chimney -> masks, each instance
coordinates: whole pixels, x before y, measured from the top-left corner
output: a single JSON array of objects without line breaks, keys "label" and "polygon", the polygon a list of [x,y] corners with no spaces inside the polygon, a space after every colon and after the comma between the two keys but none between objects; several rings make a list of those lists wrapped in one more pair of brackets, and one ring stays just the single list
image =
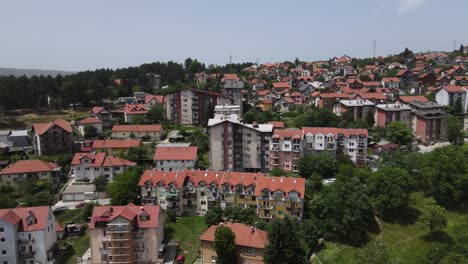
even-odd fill
[{"label": "chimney", "polygon": [[255,231],[255,230],[254,226],[251,226],[250,229],[251,229],[251,233],[254,233]]}]

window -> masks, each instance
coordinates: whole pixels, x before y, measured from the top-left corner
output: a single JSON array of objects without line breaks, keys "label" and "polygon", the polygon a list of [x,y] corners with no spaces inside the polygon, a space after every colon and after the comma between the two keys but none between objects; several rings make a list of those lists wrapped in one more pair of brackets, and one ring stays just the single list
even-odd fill
[{"label": "window", "polygon": [[243,247],[243,253],[247,255],[255,256],[255,249],[253,248],[249,248],[245,247],[244,249]]},{"label": "window", "polygon": [[111,169],[107,168],[104,168],[104,171],[109,171]]},{"label": "window", "polygon": [[98,171],[100,169],[98,168],[94,168],[95,171]]},{"label": "window", "polygon": [[216,263],[217,259],[217,256],[212,256],[211,258],[211,262],[214,263]]},{"label": "window", "polygon": [[2,242],[5,242],[5,238],[1,237],[3,238],[0,238],[1,243]]},{"label": "window", "polygon": [[6,250],[2,250],[2,254],[5,255],[7,254],[7,251]]},{"label": "window", "polygon": [[0,232],[4,232],[4,228],[2,227],[0,227]]}]

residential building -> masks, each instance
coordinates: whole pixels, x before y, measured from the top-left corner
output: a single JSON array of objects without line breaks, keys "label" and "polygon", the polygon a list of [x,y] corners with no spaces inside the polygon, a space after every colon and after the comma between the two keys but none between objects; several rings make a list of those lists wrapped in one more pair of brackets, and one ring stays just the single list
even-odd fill
[{"label": "residential building", "polygon": [[333,108],[333,112],[338,116],[340,116],[344,114],[345,113],[350,113],[353,117],[354,121],[363,120],[365,120],[366,116],[367,116],[369,111],[374,112],[375,105],[372,101],[365,99],[354,99],[352,100],[342,100],[335,104]]},{"label": "residential building", "polygon": [[401,122],[411,129],[412,125],[411,114],[411,110],[412,108],[407,105],[399,103],[395,103],[393,104],[380,104],[376,105],[376,113],[375,120],[376,126],[386,127],[388,123],[395,121]]},{"label": "residential building", "polygon": [[271,138],[270,151],[270,169],[277,167],[282,169],[287,172],[298,172],[299,170],[298,165],[299,161],[303,156],[303,147],[304,131],[300,129],[279,129],[275,130]]},{"label": "residential building", "polygon": [[156,105],[160,105],[164,107],[165,107],[165,97],[161,95],[149,95],[147,94],[145,98],[145,101],[146,109],[151,110],[151,108],[155,106]]},{"label": "residential building", "polygon": [[166,96],[166,112],[168,120],[174,123],[185,125],[204,125],[208,120],[216,105],[221,105],[232,104],[232,100],[224,95],[224,94],[213,92],[197,90],[189,88],[185,88],[175,92]]},{"label": "residential building", "polygon": [[273,130],[273,125],[269,124],[247,124],[238,119],[238,117],[218,115],[208,121],[208,126],[210,137],[210,161],[212,170],[248,171],[255,172],[260,171],[265,172],[269,170],[269,145],[271,134]]},{"label": "residential building", "polygon": [[197,214],[202,215],[215,206],[219,206],[223,209],[230,207],[255,208],[258,217],[268,221],[275,218],[281,218],[287,215],[302,219],[304,202],[305,178],[281,177],[268,177],[260,173],[250,173],[219,171],[203,171],[197,170],[177,171],[161,171],[154,169],[145,171],[140,180],[139,185],[141,189],[142,204],[159,204],[163,210],[174,210],[176,214]]},{"label": "residential building", "polygon": [[404,93],[406,91],[410,91],[412,88],[416,88],[418,85],[418,78],[417,74],[416,74],[411,71],[407,69],[401,69],[396,75],[396,77],[400,79],[400,91],[401,89],[405,90],[400,92],[400,93]]},{"label": "residential building", "polygon": [[48,123],[39,123],[33,124],[32,129],[33,139],[34,141],[35,153],[40,156],[43,155],[54,155],[71,153],[72,134],[72,130],[71,126],[69,122],[63,119],[58,119]]},{"label": "residential building", "polygon": [[272,111],[273,106],[273,102],[272,100],[264,99],[265,100],[261,100],[259,105],[258,107],[263,111]]},{"label": "residential building", "polygon": [[110,156],[103,152],[94,154],[92,153],[76,153],[71,163],[71,167],[73,170],[75,179],[79,180],[83,180],[87,179],[92,181],[96,178],[100,176],[105,176],[108,181],[112,182],[115,175],[125,172],[127,169],[136,165],[136,162],[132,162],[125,159],[113,156]]},{"label": "residential building", "polygon": [[61,193],[61,200],[64,202],[72,202],[90,200],[95,200],[97,197],[96,192],[96,188],[94,184],[82,184],[76,183],[78,184],[69,184]]},{"label": "residential building", "polygon": [[467,101],[468,88],[465,88],[460,86],[452,85],[448,85],[436,92],[435,99],[438,104],[445,106],[449,106],[454,107],[458,100],[459,102],[460,100],[464,112],[468,112],[468,99]]},{"label": "residential building", "polygon": [[88,117],[84,119],[79,121],[78,122],[78,129],[81,135],[85,136],[85,127],[89,126],[95,128],[97,134],[101,134],[103,131],[102,121],[94,117]]},{"label": "residential building", "polygon": [[304,95],[298,92],[294,92],[290,94],[290,100],[291,98],[294,102],[294,104],[303,104],[305,100],[304,99]]},{"label": "residential building", "polygon": [[242,116],[243,110],[243,94],[242,90],[244,87],[244,82],[240,81],[239,77],[235,74],[224,74],[224,76],[221,81],[222,85],[222,93],[227,97],[232,98],[232,104],[235,105],[239,105],[240,107],[241,116]]},{"label": "residential building", "polygon": [[287,97],[283,97],[275,101],[275,104],[274,104],[278,112],[283,113],[289,112],[294,107],[295,103],[291,98]]},{"label": "residential building", "polygon": [[135,119],[136,118],[145,118],[147,113],[148,113],[148,109],[147,109],[145,104],[126,104],[124,110],[124,116],[125,122],[130,123],[132,123]]},{"label": "residential building", "polygon": [[163,133],[163,129],[161,125],[113,125],[111,132],[111,137],[115,139],[139,139],[145,141],[159,141]]},{"label": "residential building", "polygon": [[351,96],[348,94],[343,94],[345,93],[340,94],[336,93],[321,93],[317,95],[315,104],[314,105],[319,107],[320,108],[326,108],[332,111],[334,106],[338,101],[342,100],[351,99]]},{"label": "residential building", "polygon": [[0,171],[0,185],[7,186],[15,186],[20,183],[24,181],[47,181],[51,182],[54,186],[59,183],[59,179],[61,175],[61,167],[54,163],[37,160],[19,160],[14,163],[6,167]]},{"label": "residential building", "polygon": [[208,228],[208,230],[203,233],[200,238],[201,244],[201,258],[202,263],[217,263],[217,256],[216,251],[213,247],[213,243],[215,239],[215,232],[218,227],[224,226],[230,228],[236,238],[235,242],[236,244],[236,256],[237,260],[236,264],[242,264],[246,263],[253,264],[264,264],[264,252],[265,248],[269,243],[266,232],[257,228],[240,223],[223,222],[218,225],[214,225]]},{"label": "residential building", "polygon": [[92,146],[92,151],[95,152],[104,152],[108,154],[109,155],[114,155],[118,156],[127,154],[129,149],[132,148],[139,147],[142,141],[138,140],[123,140],[113,139],[109,139],[107,140],[94,140]]},{"label": "residential building", "polygon": [[166,146],[157,146],[153,160],[154,160],[157,169],[164,171],[181,171],[189,169],[194,169],[196,165],[197,159],[197,152],[198,148],[194,146],[183,147],[175,146]]},{"label": "residential building", "polygon": [[161,76],[152,72],[150,72],[145,75],[146,77],[148,86],[153,90],[157,90],[161,88],[162,87]]},{"label": "residential building", "polygon": [[443,106],[433,102],[425,101],[414,100],[407,103],[413,109],[412,114],[412,130],[416,137],[422,141],[427,144],[439,141],[447,141],[447,129],[446,118],[450,116],[443,110]]},{"label": "residential building", "polygon": [[10,147],[25,147],[29,146],[29,137],[28,130],[12,130],[8,129],[6,130],[1,130],[0,133],[0,143],[2,143]]},{"label": "residential building", "polygon": [[95,206],[93,212],[89,226],[90,243],[92,263],[162,263],[162,259],[164,231],[164,216],[159,206],[137,206],[131,203],[125,206]]},{"label": "residential building", "polygon": [[108,127],[112,126],[113,121],[112,112],[105,108],[106,107],[102,107],[94,106],[90,111],[90,116],[93,117],[94,117],[102,121],[103,123],[102,122],[103,127]]},{"label": "residential building", "polygon": [[240,107],[237,105],[216,105],[214,110],[214,114],[216,115],[231,116],[241,116]]},{"label": "residential building", "polygon": [[38,207],[19,207],[8,209],[0,209],[0,259],[2,264],[25,264],[36,263],[51,264],[55,263],[53,253],[53,246],[57,241],[55,216],[49,206],[40,206]]}]

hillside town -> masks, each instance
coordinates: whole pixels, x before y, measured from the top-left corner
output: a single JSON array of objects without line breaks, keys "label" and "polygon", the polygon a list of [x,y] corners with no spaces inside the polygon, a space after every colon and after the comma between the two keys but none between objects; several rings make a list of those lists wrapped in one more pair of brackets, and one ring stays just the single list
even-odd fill
[{"label": "hillside town", "polygon": [[[340,252],[347,246],[353,260],[372,259],[374,255],[404,259],[403,263],[423,263],[432,256],[442,259],[468,259],[466,224],[468,216],[461,208],[468,203],[468,149],[465,143],[468,136],[468,46],[459,49],[449,52],[414,53],[407,48],[399,54],[361,59],[343,55],[320,61],[297,60],[274,63],[249,63],[209,66],[190,58],[183,64],[156,63],[119,71],[99,70],[63,77],[32,77],[27,80],[44,90],[44,95],[24,99],[22,107],[9,103],[16,100],[19,81],[12,78],[10,83],[0,81],[1,98],[0,165],[0,264],[65,263],[341,263],[326,253],[333,249]],[[393,252],[389,245],[397,247],[396,251],[411,250],[387,237],[397,232],[414,234],[425,243],[425,249],[416,248],[413,255]],[[58,94],[46,89],[53,86],[64,91]],[[446,247],[433,253],[436,243]],[[421,242],[411,242],[411,247],[419,247]],[[27,120],[22,117],[26,114],[36,116]],[[442,237],[454,236],[447,243]],[[363,261],[358,263],[391,263]]]}]

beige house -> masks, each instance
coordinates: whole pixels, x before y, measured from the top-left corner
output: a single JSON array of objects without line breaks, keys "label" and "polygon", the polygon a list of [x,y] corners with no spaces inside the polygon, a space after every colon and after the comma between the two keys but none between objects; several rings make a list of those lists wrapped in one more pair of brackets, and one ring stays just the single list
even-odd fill
[{"label": "beige house", "polygon": [[26,181],[48,181],[54,184],[57,184],[59,180],[61,174],[60,170],[61,168],[56,164],[39,160],[19,160],[13,164],[3,169],[0,173],[0,185],[9,186],[15,186],[19,183]]},{"label": "beige house", "polygon": [[161,125],[113,125],[111,132],[111,137],[117,139],[146,139],[150,141],[158,141],[162,135],[163,129]]},{"label": "beige house", "polygon": [[137,206],[131,203],[125,206],[95,206],[89,227],[92,264],[109,263],[162,263],[162,258],[161,254],[163,250],[164,223],[163,214],[159,206]]},{"label": "beige house", "polygon": [[246,263],[253,264],[264,264],[263,257],[265,248],[268,244],[267,233],[264,231],[244,224],[227,222],[228,223],[222,223],[218,225],[211,226],[200,238],[201,243],[202,263],[216,263],[217,259],[217,255],[215,250],[213,247],[213,243],[215,239],[215,230],[221,226],[229,227],[235,235],[235,240],[237,252],[237,264],[242,264]]}]

